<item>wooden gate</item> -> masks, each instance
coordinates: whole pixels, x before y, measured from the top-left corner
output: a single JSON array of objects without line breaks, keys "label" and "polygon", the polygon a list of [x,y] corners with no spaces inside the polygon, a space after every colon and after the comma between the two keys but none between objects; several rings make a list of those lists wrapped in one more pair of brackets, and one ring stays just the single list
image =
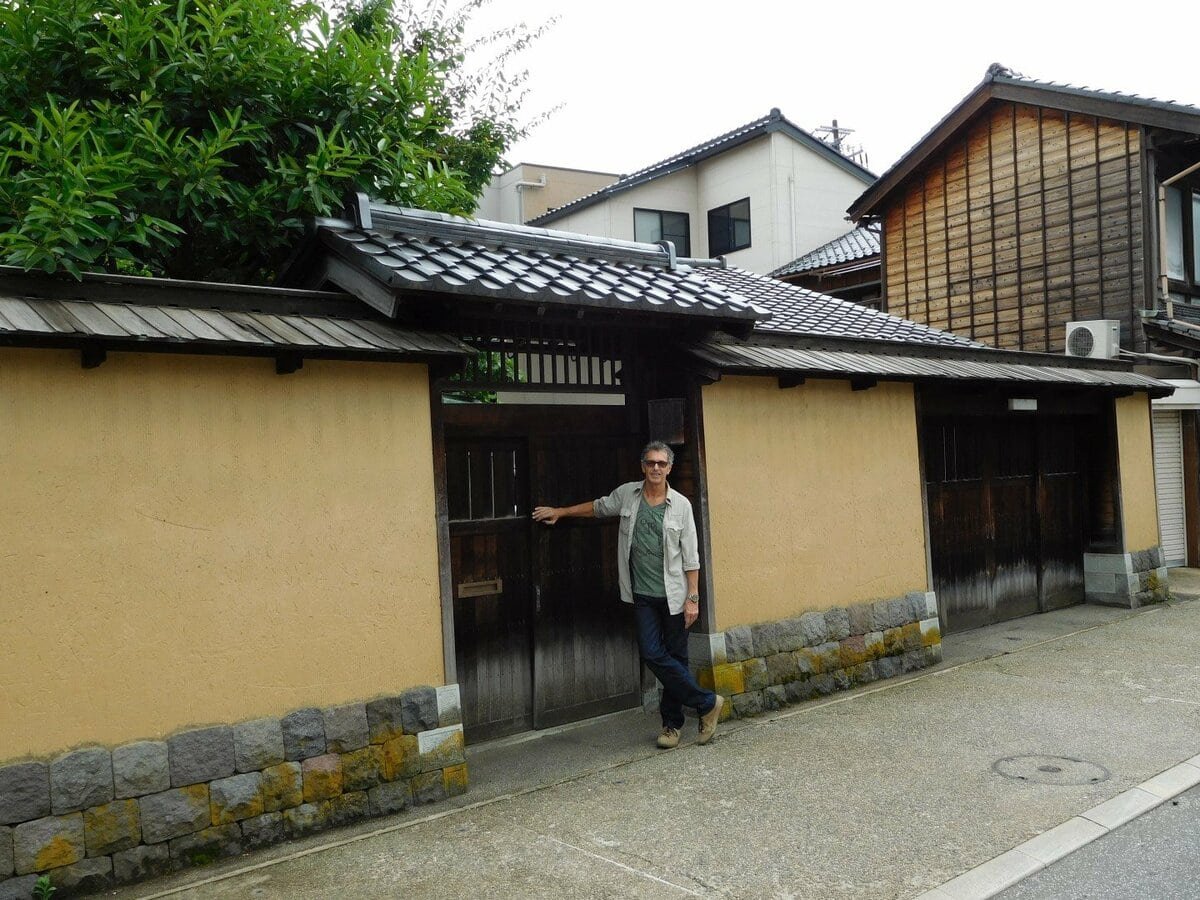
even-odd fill
[{"label": "wooden gate", "polygon": [[556,526],[535,525],[529,516],[534,505],[567,505],[606,494],[619,483],[637,477],[637,438],[624,432],[621,409],[522,407],[518,410],[447,406],[446,471],[457,665],[466,734],[472,741],[576,720],[635,705],[640,701],[640,667],[630,613],[619,599],[616,568],[616,523],[586,519],[561,520]]},{"label": "wooden gate", "polygon": [[1083,601],[1082,462],[1076,422],[1069,418],[931,417],[923,423],[922,446],[925,463],[932,570],[945,632],[958,631]]}]

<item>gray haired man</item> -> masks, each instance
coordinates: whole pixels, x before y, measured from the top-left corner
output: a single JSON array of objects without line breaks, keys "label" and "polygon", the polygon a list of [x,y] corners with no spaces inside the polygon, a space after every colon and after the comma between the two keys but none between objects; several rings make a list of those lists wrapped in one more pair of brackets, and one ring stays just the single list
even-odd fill
[{"label": "gray haired man", "polygon": [[654,440],[641,451],[643,480],[620,485],[606,497],[568,507],[535,506],[532,519],[551,526],[564,517],[620,517],[618,559],[621,599],[634,607],[641,658],[664,686],[660,708],[663,727],[656,744],[665,750],[678,746],[684,721],[683,707],[693,707],[700,716],[698,744],[707,744],[715,734],[724,698],[699,686],[689,669],[687,631],[699,617],[698,595],[699,562],[697,532],[690,502],[667,483],[675,454],[667,444]]}]

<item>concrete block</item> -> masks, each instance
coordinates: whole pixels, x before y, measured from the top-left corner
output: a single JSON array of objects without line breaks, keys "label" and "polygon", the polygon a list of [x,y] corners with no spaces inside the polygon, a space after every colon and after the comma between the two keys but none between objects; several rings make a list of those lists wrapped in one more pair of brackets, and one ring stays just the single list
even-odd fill
[{"label": "concrete block", "polygon": [[364,703],[354,703],[323,709],[326,753],[344,753],[365,747],[369,739],[368,723]]},{"label": "concrete block", "polygon": [[25,875],[73,864],[85,859],[86,847],[82,814],[73,813],[63,816],[51,816],[18,825],[13,829],[13,846],[14,868],[17,875]]},{"label": "concrete block", "polygon": [[926,606],[926,610],[923,618],[939,618],[939,609],[936,594],[933,590],[925,592]]},{"label": "concrete block", "polygon": [[461,795],[467,792],[469,784],[469,779],[467,765],[450,766],[443,770],[443,777],[447,795],[453,797]]},{"label": "concrete block", "polygon": [[238,773],[255,772],[285,762],[285,751],[281,721],[277,718],[267,717],[240,723],[232,726],[234,743],[235,768]]},{"label": "concrete block", "polygon": [[144,842],[154,844],[200,830],[211,824],[209,798],[208,784],[197,784],[141,797],[138,801]]},{"label": "concrete block", "polygon": [[1010,850],[998,856],[940,886],[940,890],[952,898],[979,898],[992,897],[1042,868],[1042,864],[1030,856],[1015,850]]},{"label": "concrete block", "polygon": [[282,813],[278,812],[271,812],[241,821],[243,845],[246,850],[254,850],[280,842],[286,839]]},{"label": "concrete block", "polygon": [[343,826],[368,817],[370,813],[368,794],[364,791],[345,793],[330,799],[330,821],[335,826]]},{"label": "concrete block", "polygon": [[440,769],[416,775],[411,781],[414,804],[426,804],[438,802],[447,799],[447,794],[442,771]]},{"label": "concrete block", "polygon": [[383,781],[384,763],[384,752],[382,746],[372,745],[342,755],[343,789],[347,791],[361,791],[370,789]]},{"label": "concrete block", "polygon": [[438,706],[436,690],[428,686],[421,686],[404,691],[401,696],[402,705],[401,710],[403,728],[406,734],[416,734],[423,731],[439,727]]},{"label": "concrete block", "polygon": [[1133,572],[1132,558],[1130,554],[1117,554],[1113,553],[1105,554],[1083,553],[1083,563],[1085,578],[1089,574],[1107,573],[1112,574],[1127,574]]},{"label": "concrete block", "polygon": [[741,664],[746,691],[762,691],[769,683],[769,677],[765,661],[761,658],[756,657],[745,661]]},{"label": "concrete block", "polygon": [[145,880],[168,873],[171,869],[169,847],[165,842],[151,845],[141,845],[112,855],[114,879],[119,883],[126,883]]},{"label": "concrete block", "polygon": [[1110,830],[1114,829],[1126,823],[1163,803],[1163,798],[1136,786],[1081,814],[1085,818]]},{"label": "concrete block", "polygon": [[314,803],[332,798],[342,793],[343,781],[340,756],[336,754],[326,754],[316,757],[311,757],[302,761],[304,799],[306,803]]},{"label": "concrete block", "polygon": [[1049,865],[1107,833],[1107,829],[1089,820],[1079,817],[1075,817],[1036,836],[1013,849],[1033,858],[1044,865]]},{"label": "concrete block", "polygon": [[304,708],[288,714],[281,719],[285,751],[285,759],[289,761],[298,761],[325,753],[326,747],[324,729],[324,719],[319,708]]},{"label": "concrete block", "polygon": [[112,761],[115,795],[117,799],[133,798],[168,790],[171,786],[167,743],[159,741],[140,741],[116,747],[112,753]]},{"label": "concrete block", "polygon": [[85,810],[83,814],[84,831],[87,856],[92,857],[106,856],[116,852],[129,849],[141,843],[141,828],[139,803],[134,799],[123,799]]},{"label": "concrete block", "polygon": [[401,735],[390,740],[383,745],[384,761],[383,777],[389,781],[410,777],[420,772],[420,756],[418,746],[418,740],[416,735]]},{"label": "concrete block", "polygon": [[0,826],[0,881],[10,877],[14,871],[12,827]]},{"label": "concrete block", "polygon": [[186,731],[168,737],[167,744],[172,788],[205,782],[235,774],[235,765],[232,728],[228,726],[217,726]]},{"label": "concrete block", "polygon": [[39,877],[35,874],[11,879],[0,881],[0,900],[30,900]]},{"label": "concrete block", "polygon": [[835,607],[825,611],[824,616],[828,640],[839,641],[848,637],[850,633],[849,611],[843,607]]},{"label": "concrete block", "polygon": [[417,736],[421,771],[425,772],[465,763],[465,743],[462,725],[456,725],[422,732]]},{"label": "concrete block", "polygon": [[752,630],[750,626],[742,625],[729,629],[725,632],[726,660],[730,663],[740,662],[753,656],[753,647]]},{"label": "concrete block", "polygon": [[460,692],[458,684],[448,684],[436,688],[436,692],[439,728],[463,723]]},{"label": "concrete block", "polygon": [[401,696],[388,696],[369,701],[365,705],[368,722],[369,737],[370,743],[381,745],[390,740],[403,734],[402,713],[403,702]]},{"label": "concrete block", "polygon": [[1164,799],[1171,799],[1200,783],[1200,768],[1188,763],[1181,763],[1156,775],[1139,785],[1142,790]]},{"label": "concrete block", "polygon": [[236,775],[210,782],[210,811],[212,824],[221,826],[264,814],[264,805],[262,791],[262,774],[257,772]]},{"label": "concrete block", "polygon": [[51,883],[56,889],[56,896],[96,893],[110,887],[113,883],[113,863],[109,856],[85,859],[77,863],[52,870],[48,873]]},{"label": "concrete block", "polygon": [[1085,594],[1117,594],[1117,575],[1110,573],[1085,572],[1084,579]]},{"label": "concrete block", "polygon": [[804,646],[816,646],[828,640],[828,632],[824,614],[820,612],[806,612],[799,617],[803,634]]},{"label": "concrete block", "polygon": [[727,660],[725,641],[725,636],[723,632],[709,633],[690,631],[688,635],[688,657],[691,664],[699,666],[710,666],[724,664]]},{"label": "concrete block", "polygon": [[938,619],[934,618],[921,620],[919,624],[922,646],[931,646],[935,644],[940,644],[941,640],[940,623]]},{"label": "concrete block", "polygon": [[330,812],[328,800],[317,803],[306,803],[282,812],[283,824],[285,833],[289,838],[293,838],[323,830],[330,826]]},{"label": "concrete block", "polygon": [[411,788],[409,780],[403,779],[395,782],[381,784],[367,791],[372,815],[386,815],[400,812],[412,805]]},{"label": "concrete block", "polygon": [[51,800],[48,767],[42,762],[27,762],[0,767],[0,825],[15,824],[47,816],[51,813]]},{"label": "concrete block", "polygon": [[209,828],[171,840],[169,845],[172,867],[178,868],[207,865],[220,859],[239,855],[242,851],[241,830],[237,824],[228,824]]},{"label": "concrete block", "polygon": [[50,763],[49,772],[53,815],[60,815],[109,802],[114,799],[113,773],[111,752],[107,748],[93,747],[69,752],[58,757]]},{"label": "concrete block", "polygon": [[263,770],[261,786],[265,812],[274,812],[301,805],[303,801],[303,776],[300,763],[292,762],[285,762]]}]

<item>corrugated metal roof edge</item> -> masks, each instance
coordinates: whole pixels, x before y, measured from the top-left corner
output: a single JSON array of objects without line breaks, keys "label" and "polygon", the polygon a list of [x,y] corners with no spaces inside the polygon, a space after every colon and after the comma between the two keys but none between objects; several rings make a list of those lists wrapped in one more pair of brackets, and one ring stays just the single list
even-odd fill
[{"label": "corrugated metal roof edge", "polygon": [[[1041,366],[1031,363],[999,363],[975,360],[975,365],[1000,370],[992,373],[971,372],[971,363],[912,357],[914,363],[943,363],[947,368],[939,370],[933,365],[925,371],[895,371],[896,367],[881,366],[876,368],[841,365],[780,365],[767,355],[753,354],[755,361],[747,359],[732,362],[728,357],[728,348],[699,346],[687,348],[693,356],[713,366],[719,373],[776,376],[784,374],[839,380],[862,378],[875,382],[921,383],[932,382],[968,382],[1016,385],[1042,383],[1056,386],[1117,391],[1143,391],[1153,398],[1169,396],[1174,390],[1173,385],[1131,372],[1112,371],[1113,379],[1103,379],[1103,371],[1064,367]],[[863,355],[850,352],[814,351],[796,351],[802,353],[814,352],[829,357],[851,357]],[[1005,370],[1013,371],[1013,377],[1002,377]],[[1029,377],[1029,373],[1044,373],[1044,377]],[[756,349],[748,346],[741,351]]]}]

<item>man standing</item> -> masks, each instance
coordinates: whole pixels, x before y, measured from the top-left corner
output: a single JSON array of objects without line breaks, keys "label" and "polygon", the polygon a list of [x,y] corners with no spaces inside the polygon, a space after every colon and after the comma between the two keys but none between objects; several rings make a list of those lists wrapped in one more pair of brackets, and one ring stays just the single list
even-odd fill
[{"label": "man standing", "polygon": [[690,502],[666,483],[675,455],[667,444],[657,441],[647,444],[640,455],[644,481],[622,484],[606,497],[564,508],[540,506],[533,509],[533,519],[551,526],[563,517],[620,517],[618,550],[619,582],[622,601],[633,604],[641,658],[664,686],[660,708],[663,727],[656,743],[662,749],[677,747],[684,722],[683,706],[695,708],[700,717],[697,744],[707,744],[715,734],[724,698],[699,686],[688,668],[688,630],[698,618],[698,589],[699,563],[697,533]]}]

